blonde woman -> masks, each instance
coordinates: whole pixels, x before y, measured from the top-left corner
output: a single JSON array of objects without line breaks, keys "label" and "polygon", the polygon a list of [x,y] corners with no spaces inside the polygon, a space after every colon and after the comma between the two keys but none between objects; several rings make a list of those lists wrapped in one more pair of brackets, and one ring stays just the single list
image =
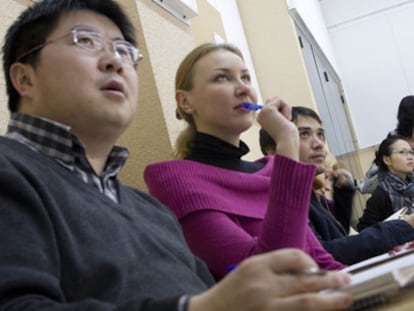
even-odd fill
[{"label": "blonde woman", "polygon": [[253,162],[241,159],[249,150],[247,145],[240,139],[240,135],[251,127],[256,117],[256,112],[243,108],[245,102],[256,103],[256,93],[250,82],[250,74],[238,49],[228,44],[204,44],[191,51],[179,66],[176,76],[176,99],[179,116],[187,122],[188,126],[177,140],[176,149],[177,160],[153,164],[147,167],[144,174],[150,193],[171,208],[181,222],[187,242],[194,253],[205,261],[217,279],[223,277],[231,266],[250,256],[276,249],[291,247],[302,249],[312,256],[323,269],[339,269],[344,266],[324,250],[308,226],[308,213],[309,199],[315,174],[315,166],[299,162],[299,137],[297,128],[290,120],[290,107],[279,97],[269,99],[257,116],[257,121],[279,142],[276,155],[262,158]]}]

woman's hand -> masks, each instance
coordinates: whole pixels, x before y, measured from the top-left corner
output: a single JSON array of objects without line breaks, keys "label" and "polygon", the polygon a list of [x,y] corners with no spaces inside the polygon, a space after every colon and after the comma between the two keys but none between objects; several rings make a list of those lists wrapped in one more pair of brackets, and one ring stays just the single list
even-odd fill
[{"label": "woman's hand", "polygon": [[291,120],[291,107],[282,99],[278,97],[274,97],[274,98],[267,100],[262,110],[258,113],[257,120],[262,127],[273,139],[276,143],[276,153],[289,157],[297,161],[299,158],[299,136],[297,127]]},{"label": "woman's hand", "polygon": [[327,294],[321,294],[320,290],[338,288],[350,283],[350,276],[341,272],[328,272],[322,275],[305,275],[298,272],[317,267],[315,263],[308,255],[297,249],[283,249],[260,255],[251,257],[240,264],[235,270],[231,272],[220,282],[204,293],[191,298],[189,307],[189,311],[272,311],[294,310],[309,311],[342,310],[351,306],[352,298],[349,294],[338,291]]}]

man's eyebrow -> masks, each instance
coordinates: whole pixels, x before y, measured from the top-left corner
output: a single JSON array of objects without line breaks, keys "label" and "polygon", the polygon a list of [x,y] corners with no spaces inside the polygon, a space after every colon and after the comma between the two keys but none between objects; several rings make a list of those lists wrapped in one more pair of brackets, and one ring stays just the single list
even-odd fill
[{"label": "man's eyebrow", "polygon": [[[94,28],[94,27],[86,25],[80,24],[79,24],[72,27],[72,31],[74,29],[88,31],[92,32],[100,36],[102,36],[101,32]],[[126,40],[121,36],[117,36],[110,39],[116,41],[121,40]]]},{"label": "man's eyebrow", "polygon": [[82,24],[77,24],[73,26],[72,29],[76,29],[90,31],[99,33],[98,32],[94,27],[93,29],[93,27]]},{"label": "man's eyebrow", "polygon": [[[304,130],[302,131],[308,130],[306,131],[310,131],[313,129],[310,127],[305,126],[301,126],[297,128],[299,129],[297,130]],[[326,133],[325,132],[324,128],[318,128],[314,130],[320,132]]]}]

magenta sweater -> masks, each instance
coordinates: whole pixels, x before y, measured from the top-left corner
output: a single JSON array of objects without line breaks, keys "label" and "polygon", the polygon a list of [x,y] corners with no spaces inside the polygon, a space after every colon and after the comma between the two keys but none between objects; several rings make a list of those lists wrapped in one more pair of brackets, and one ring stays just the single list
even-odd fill
[{"label": "magenta sweater", "polygon": [[336,262],[329,253],[324,250],[308,225],[308,211],[312,186],[315,174],[315,166],[297,162],[285,157],[276,155],[275,157],[266,157],[259,160],[266,163],[262,169],[254,173],[243,173],[187,160],[166,161],[149,165],[144,172],[144,177],[151,194],[173,210],[180,221],[187,241],[192,251],[206,262],[217,279],[227,273],[227,268],[252,255],[287,247],[299,248],[311,255],[322,268],[332,270],[344,268],[343,264]]}]

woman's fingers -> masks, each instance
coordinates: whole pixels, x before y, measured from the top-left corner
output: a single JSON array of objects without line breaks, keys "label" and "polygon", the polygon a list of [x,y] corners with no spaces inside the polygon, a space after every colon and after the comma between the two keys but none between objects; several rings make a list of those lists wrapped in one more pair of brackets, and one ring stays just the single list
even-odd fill
[{"label": "woman's fingers", "polygon": [[286,119],[290,121],[291,119],[291,108],[286,101],[279,97],[273,97],[273,98],[266,100],[266,104],[265,107],[273,108],[277,110],[277,112],[281,113]]}]

